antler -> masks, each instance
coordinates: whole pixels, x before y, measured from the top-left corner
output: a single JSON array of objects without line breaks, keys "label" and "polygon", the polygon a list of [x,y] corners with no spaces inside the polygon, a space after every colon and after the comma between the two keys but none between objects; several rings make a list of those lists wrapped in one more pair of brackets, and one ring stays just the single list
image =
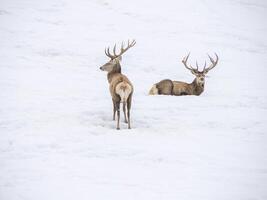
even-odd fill
[{"label": "antler", "polygon": [[196,62],[196,68],[193,68],[190,64],[190,66],[187,65],[187,61],[189,57],[190,53],[188,55],[183,58],[182,62],[185,66],[187,69],[191,71],[191,73],[195,74],[199,73],[203,73],[204,72],[206,74],[217,65],[219,59],[217,54],[215,53],[216,58],[215,60],[210,56],[208,55],[209,58],[211,62],[210,66],[207,69],[206,66],[206,60],[204,66],[204,67],[202,72],[198,70],[199,67],[197,61]]},{"label": "antler", "polygon": [[134,39],[131,43],[128,39],[127,46],[128,47],[124,48],[124,44],[122,41],[120,52],[117,56],[116,51],[116,44],[114,45],[113,50],[113,55],[111,55],[109,48],[109,46],[106,50],[105,48],[105,53],[108,57],[112,59],[112,60],[120,56],[124,53],[130,48],[134,46],[136,43],[136,42]]},{"label": "antler", "polygon": [[182,62],[185,66],[187,69],[191,71],[191,73],[196,74],[198,71],[198,63],[196,62],[197,69],[196,67],[196,69],[191,66],[192,65],[188,66],[187,61],[190,55],[190,53],[189,51],[188,55],[183,58]]},{"label": "antler", "polygon": [[207,68],[206,69],[206,64],[203,70],[204,73],[206,74],[207,73],[217,65],[219,59],[217,54],[215,53],[216,58],[215,62],[214,59],[210,56],[208,55],[209,58],[211,62],[210,66]]}]

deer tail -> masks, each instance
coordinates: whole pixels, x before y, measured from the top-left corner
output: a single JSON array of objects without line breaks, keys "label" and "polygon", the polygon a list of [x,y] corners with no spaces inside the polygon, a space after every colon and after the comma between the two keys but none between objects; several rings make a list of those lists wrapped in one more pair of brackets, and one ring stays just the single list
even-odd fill
[{"label": "deer tail", "polygon": [[150,90],[149,93],[149,95],[155,95],[159,94],[158,91],[157,85],[155,83]]}]

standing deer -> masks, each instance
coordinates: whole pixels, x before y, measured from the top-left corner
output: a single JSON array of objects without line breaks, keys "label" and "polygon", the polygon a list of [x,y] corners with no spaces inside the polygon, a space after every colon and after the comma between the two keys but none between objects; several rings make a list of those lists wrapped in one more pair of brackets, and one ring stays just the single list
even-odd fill
[{"label": "standing deer", "polygon": [[177,96],[186,95],[195,95],[199,96],[204,90],[205,80],[205,75],[212,69],[217,65],[219,59],[217,54],[215,53],[216,58],[215,61],[212,57],[208,56],[211,62],[210,66],[206,68],[206,60],[203,70],[201,71],[198,70],[199,67],[197,61],[196,64],[196,68],[193,68],[190,64],[190,67],[187,63],[190,53],[188,55],[183,58],[182,62],[186,68],[186,69],[190,70],[193,75],[195,75],[195,78],[191,84],[179,81],[173,81],[169,79],[166,79],[159,82],[153,85],[149,92],[149,95],[155,95],[159,94],[166,95],[173,95]]},{"label": "standing deer", "polygon": [[[120,63],[122,54],[126,52],[129,48],[133,47],[136,43],[134,39],[131,43],[128,39],[127,47],[125,49],[124,47],[124,43],[122,42],[120,50],[120,52],[117,56],[116,51],[116,44],[114,45],[113,52],[113,56],[110,52],[109,47],[105,49],[105,53],[110,59],[111,60],[99,68],[101,69],[100,70],[108,72],[107,77],[109,84],[109,88],[112,99],[113,105],[113,120],[115,120],[115,115],[117,111],[117,128],[119,131],[120,127],[120,123],[119,125],[120,117],[120,103],[124,104],[123,105],[123,108],[125,123],[128,123],[128,129],[132,128],[131,127],[130,120],[130,113],[133,91],[133,86],[132,84],[126,76],[121,73],[121,67]],[[126,105],[127,107],[127,118],[126,115]]]}]

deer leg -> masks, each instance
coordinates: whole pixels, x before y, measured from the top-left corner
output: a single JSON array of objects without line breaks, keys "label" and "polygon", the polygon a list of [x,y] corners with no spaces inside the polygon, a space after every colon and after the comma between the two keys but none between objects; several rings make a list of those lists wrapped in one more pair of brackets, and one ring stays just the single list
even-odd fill
[{"label": "deer leg", "polygon": [[131,103],[132,95],[130,95],[127,100],[127,110],[128,124],[128,129],[131,129],[130,116]]},{"label": "deer leg", "polygon": [[117,116],[117,130],[121,129],[120,128],[119,122],[120,120],[120,102],[116,102],[116,106]]},{"label": "deer leg", "polygon": [[112,100],[113,104],[113,120],[115,120],[116,108],[116,106],[114,100]]},{"label": "deer leg", "polygon": [[128,123],[126,115],[126,102],[123,102],[123,109],[124,115],[125,123]]}]

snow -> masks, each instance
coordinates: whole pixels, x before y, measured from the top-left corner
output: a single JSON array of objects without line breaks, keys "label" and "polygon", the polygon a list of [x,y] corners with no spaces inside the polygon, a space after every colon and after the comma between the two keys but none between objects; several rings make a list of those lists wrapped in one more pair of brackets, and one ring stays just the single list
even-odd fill
[{"label": "snow", "polygon": [[[265,81],[267,73],[267,26],[266,22],[267,2],[262,0],[216,0],[159,1],[79,0],[48,0],[44,1],[24,0],[1,0],[0,5],[0,148],[0,199],[6,200],[65,199],[118,199],[129,200],[133,199],[196,200],[267,200],[267,132],[267,94]],[[135,88],[132,111],[132,129],[128,130],[126,124],[121,123],[121,130],[117,132],[112,116],[112,105],[105,73],[98,68],[109,60],[104,54],[104,48],[132,38],[138,43],[123,56],[122,69],[133,83]],[[182,66],[181,58],[191,51],[189,62],[194,63],[196,59],[202,64],[208,59],[206,53],[217,52],[220,58],[218,66],[209,72],[204,93],[200,96],[148,96],[148,91],[155,82],[165,78],[190,82],[194,79],[191,73]]]}]

